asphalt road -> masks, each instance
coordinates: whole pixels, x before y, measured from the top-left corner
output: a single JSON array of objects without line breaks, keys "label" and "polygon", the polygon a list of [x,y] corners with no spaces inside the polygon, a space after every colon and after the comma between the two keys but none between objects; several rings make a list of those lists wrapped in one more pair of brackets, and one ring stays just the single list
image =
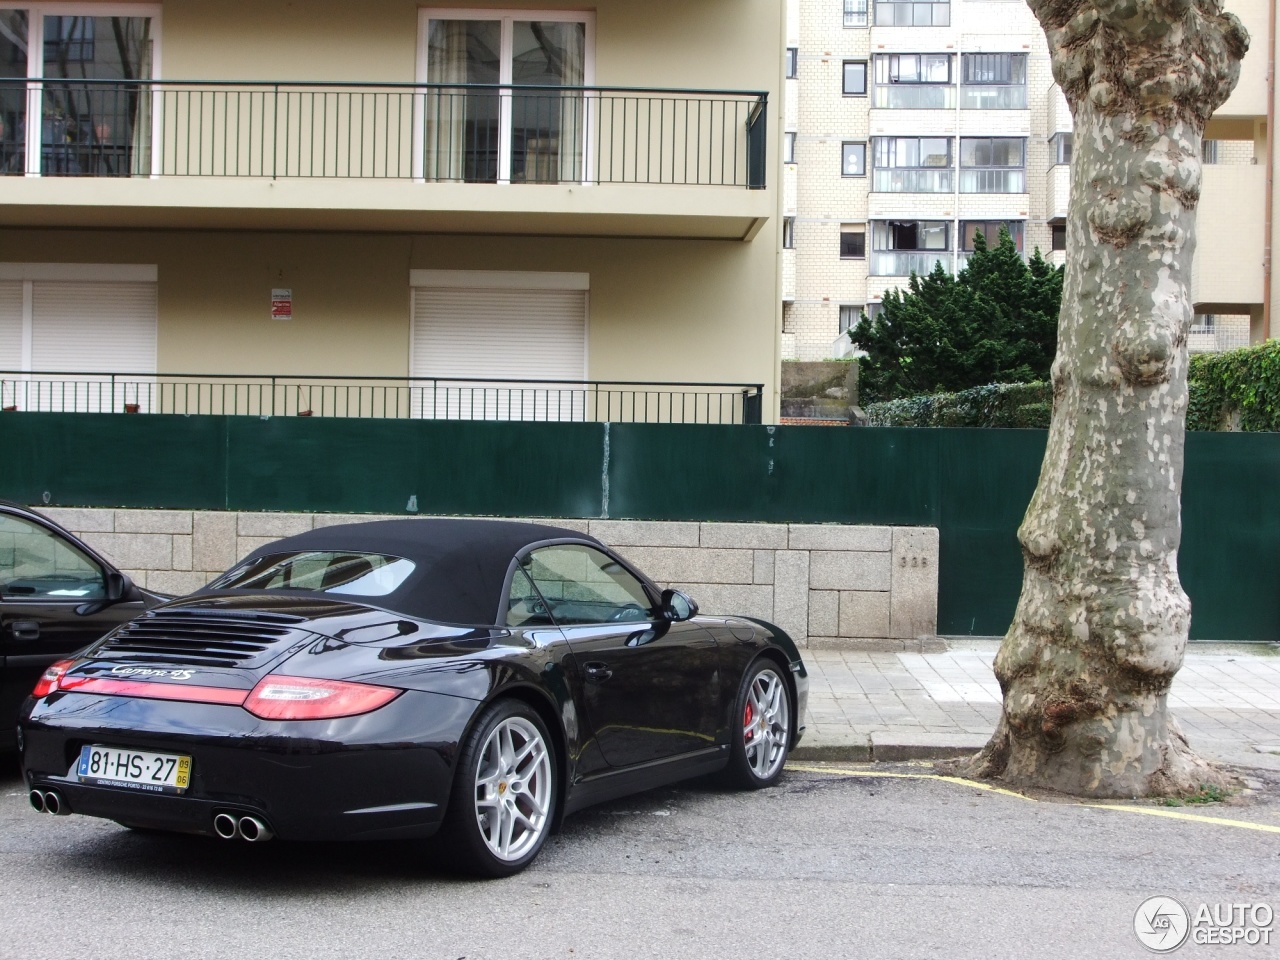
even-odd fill
[{"label": "asphalt road", "polygon": [[[506,881],[457,880],[420,845],[245,843],[133,833],[110,822],[39,815],[30,809],[16,769],[0,764],[0,957],[18,960],[221,957],[268,958],[468,958],[894,958],[1149,958],[1132,931],[1135,908],[1150,895],[1170,894],[1188,905],[1267,901],[1280,913],[1280,833],[1013,797],[940,781],[791,770],[778,788],[754,794],[731,793],[703,781],[600,807],[572,817],[530,870]],[[1279,779],[1241,802],[1168,811],[1280,826]],[[1272,946],[1183,946],[1173,957],[1280,958],[1280,932]],[[928,766],[880,766],[875,773],[929,774]]]}]

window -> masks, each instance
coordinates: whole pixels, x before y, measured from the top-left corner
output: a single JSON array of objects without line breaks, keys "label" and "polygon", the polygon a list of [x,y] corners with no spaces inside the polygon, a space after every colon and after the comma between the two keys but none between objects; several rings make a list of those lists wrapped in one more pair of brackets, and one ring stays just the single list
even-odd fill
[{"label": "window", "polygon": [[1218,156],[1219,140],[1205,139],[1202,142],[1201,159],[1203,164],[1218,164]]},{"label": "window", "polygon": [[[513,15],[479,9],[466,11],[466,19],[453,19],[459,13],[422,10],[422,48],[425,61],[419,75],[428,83],[445,85],[425,94],[423,177],[429,181],[574,183],[585,178],[586,102],[580,88],[593,80],[590,66],[593,22],[590,14],[531,11]],[[532,85],[550,89],[505,91],[489,88],[466,89],[470,85]]]},{"label": "window", "polygon": [[842,177],[866,177],[866,143],[846,142],[842,144]]},{"label": "window", "polygon": [[865,96],[867,91],[867,63],[863,61],[844,61],[843,66],[843,95],[848,96]]},{"label": "window", "polygon": [[926,0],[922,3],[917,0],[875,0],[875,26],[950,26],[950,7],[949,0]]},{"label": "window", "polygon": [[216,580],[210,586],[219,589],[242,589],[260,591],[294,589],[330,594],[374,597],[387,596],[399,588],[416,568],[412,561],[388,555],[353,552],[319,551],[295,551],[268,555],[243,564]]},{"label": "window", "polygon": [[912,273],[929,274],[939,261],[949,261],[949,223],[945,221],[875,221],[873,225],[873,255],[870,273],[875,276],[906,276]]},{"label": "window", "polygon": [[[159,4],[151,15],[133,5],[128,16],[112,16],[112,7],[103,3],[100,15],[61,15],[64,5],[35,3],[23,9],[0,9],[0,174],[60,176],[138,176],[152,173],[152,97],[144,95],[144,81],[151,79]],[[23,79],[42,81],[28,85],[2,82]]]},{"label": "window", "polygon": [[38,524],[16,517],[5,515],[0,517],[0,598],[17,601],[46,600],[83,602],[88,599],[100,599],[106,596],[104,573],[95,563],[60,537]]},{"label": "window", "polygon": [[786,217],[783,219],[782,240],[782,245],[783,249],[794,249],[795,245],[795,241],[794,234],[796,217]]},{"label": "window", "polygon": [[842,226],[840,238],[840,259],[864,259],[866,255],[865,235],[865,226],[861,224]]},{"label": "window", "polygon": [[1025,174],[1025,140],[1018,138],[960,138],[960,193],[1022,193],[1026,191]]},{"label": "window", "polygon": [[842,304],[839,308],[839,333],[843,334],[855,328],[859,322],[863,309],[861,305],[853,304]]},{"label": "window", "polygon": [[1068,165],[1072,162],[1073,146],[1073,134],[1069,132],[1059,132],[1052,137],[1050,141],[1054,165]]},{"label": "window", "polygon": [[532,582],[554,621],[560,625],[640,622],[652,619],[652,601],[642,583],[611,557],[591,547],[576,545],[556,545],[535,550],[520,565]]},{"label": "window", "polygon": [[876,137],[874,141],[874,163],[873,190],[877,192],[951,192],[953,180],[951,149],[952,138],[939,137],[923,138],[894,138]]},{"label": "window", "polygon": [[1026,69],[1027,54],[963,54],[962,59],[962,74],[961,107],[965,109],[1027,109]]},{"label": "window", "polygon": [[798,64],[798,48],[792,47],[787,47],[785,53],[785,76],[788,80],[797,78]]},{"label": "window", "polygon": [[796,132],[788,131],[783,133],[783,157],[784,163],[795,163]]},{"label": "window", "polygon": [[843,0],[843,24],[845,28],[864,28],[868,26],[868,0]]},{"label": "window", "polygon": [[1051,250],[1056,251],[1065,251],[1067,245],[1066,224],[1050,224],[1051,236]]},{"label": "window", "polygon": [[960,225],[960,254],[958,266],[963,266],[968,259],[968,255],[974,253],[976,237],[981,236],[987,249],[994,249],[999,243],[1001,229],[1007,230],[1019,253],[1023,252],[1024,221],[962,221]]},{"label": "window", "polygon": [[934,109],[955,108],[955,89],[952,76],[951,54],[879,54],[874,59],[875,87],[873,105],[878,108],[903,109]]}]

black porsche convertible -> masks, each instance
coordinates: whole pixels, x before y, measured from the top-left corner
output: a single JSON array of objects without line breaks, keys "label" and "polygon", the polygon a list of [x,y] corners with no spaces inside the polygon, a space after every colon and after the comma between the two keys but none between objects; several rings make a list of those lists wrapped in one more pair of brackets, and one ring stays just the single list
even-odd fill
[{"label": "black porsche convertible", "polygon": [[808,683],[801,655],[783,630],[757,619],[701,616],[688,595],[658,587],[600,541],[570,530],[534,524],[479,520],[412,519],[331,526],[265,545],[198,593],[154,608],[45,672],[22,711],[19,739],[31,803],[40,812],[104,817],[138,828],[216,835],[228,840],[438,838],[461,868],[480,875],[505,876],[526,867],[566,815],[592,804],[717,770],[745,789],[772,785],[802,732]]}]

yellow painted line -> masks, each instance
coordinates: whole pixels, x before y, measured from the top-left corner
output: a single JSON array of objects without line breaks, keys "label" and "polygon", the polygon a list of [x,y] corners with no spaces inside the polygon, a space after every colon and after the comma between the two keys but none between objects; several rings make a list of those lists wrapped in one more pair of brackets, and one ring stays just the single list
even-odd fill
[{"label": "yellow painted line", "polygon": [[[896,773],[788,763],[786,769],[804,772],[827,773],[839,776],[896,779],[930,780],[954,784],[1033,802],[1039,802],[1035,798],[1010,790],[962,778],[935,774]],[[1139,814],[1280,834],[1280,825],[1274,825],[1194,814],[1168,809],[1104,803],[1072,803],[1077,806]]]}]

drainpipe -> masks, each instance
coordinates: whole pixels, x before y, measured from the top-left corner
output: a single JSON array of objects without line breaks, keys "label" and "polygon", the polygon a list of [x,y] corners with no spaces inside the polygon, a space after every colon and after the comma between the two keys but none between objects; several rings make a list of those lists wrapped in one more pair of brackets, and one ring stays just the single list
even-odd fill
[{"label": "drainpipe", "polygon": [[1267,166],[1265,176],[1265,227],[1263,261],[1264,279],[1262,321],[1262,338],[1264,342],[1271,337],[1272,263],[1272,241],[1274,217],[1274,173],[1277,162],[1275,124],[1276,80],[1276,40],[1277,4],[1273,1],[1268,6],[1267,122]]}]

